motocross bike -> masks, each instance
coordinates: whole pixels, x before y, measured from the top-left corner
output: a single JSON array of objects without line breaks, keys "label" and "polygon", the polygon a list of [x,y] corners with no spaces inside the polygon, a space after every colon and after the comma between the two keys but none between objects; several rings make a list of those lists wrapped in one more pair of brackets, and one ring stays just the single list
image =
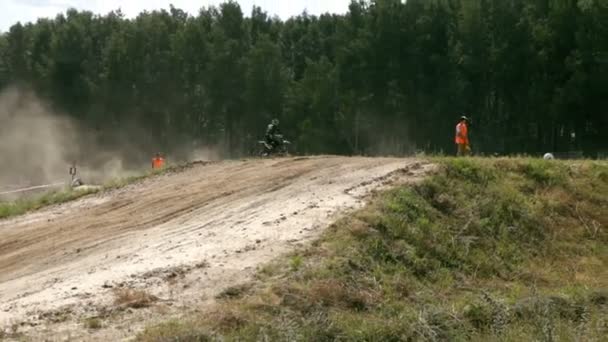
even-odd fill
[{"label": "motocross bike", "polygon": [[258,155],[262,157],[279,156],[288,156],[288,145],[291,145],[290,141],[284,139],[282,135],[275,135],[275,141],[278,143],[274,145],[265,140],[258,141],[258,144],[260,148]]}]

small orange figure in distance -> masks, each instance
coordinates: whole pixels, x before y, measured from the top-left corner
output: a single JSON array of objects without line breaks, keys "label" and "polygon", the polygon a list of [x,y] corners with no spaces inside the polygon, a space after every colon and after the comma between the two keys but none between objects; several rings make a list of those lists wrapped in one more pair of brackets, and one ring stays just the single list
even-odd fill
[{"label": "small orange figure in distance", "polygon": [[468,124],[469,120],[466,116],[462,116],[459,122],[456,127],[456,133],[455,142],[457,146],[457,156],[466,156],[470,154],[470,145],[468,135]]},{"label": "small orange figure in distance", "polygon": [[158,169],[162,169],[163,168],[165,164],[165,160],[162,156],[160,152],[155,155],[155,156],[152,160],[152,168],[156,170]]}]

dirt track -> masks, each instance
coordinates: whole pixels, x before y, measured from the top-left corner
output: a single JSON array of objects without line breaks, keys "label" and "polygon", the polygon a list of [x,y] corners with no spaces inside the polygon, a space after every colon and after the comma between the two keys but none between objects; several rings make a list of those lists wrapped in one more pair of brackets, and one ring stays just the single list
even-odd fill
[{"label": "dirt track", "polygon": [[[196,164],[185,170],[151,178],[139,183],[13,219],[0,221],[0,330],[16,326],[32,338],[70,336],[77,339],[119,339],[131,337],[143,323],[199,305],[226,287],[247,280],[258,266],[317,236],[336,216],[362,204],[362,198],[372,190],[397,179],[407,180],[421,176],[431,166],[409,159],[379,158],[313,157],[268,160],[230,161],[207,164]],[[119,323],[109,323],[93,334],[82,327],[82,319],[89,317],[97,317],[113,309],[113,289],[120,287],[143,288],[163,300],[155,308],[123,313]],[[166,282],[179,274],[178,281]],[[161,315],[157,309],[166,306]]]}]

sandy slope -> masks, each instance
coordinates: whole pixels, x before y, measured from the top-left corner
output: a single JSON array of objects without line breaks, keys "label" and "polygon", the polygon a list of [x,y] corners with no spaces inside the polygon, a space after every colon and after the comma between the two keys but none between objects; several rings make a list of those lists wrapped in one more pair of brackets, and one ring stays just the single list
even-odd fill
[{"label": "sandy slope", "polygon": [[[131,337],[144,323],[172,316],[198,307],[226,287],[249,279],[257,266],[317,236],[336,216],[362,204],[361,198],[373,189],[393,181],[415,179],[432,166],[409,159],[326,157],[311,157],[267,160],[226,161],[208,164],[196,164],[182,171],[151,178],[137,184],[9,220],[0,221],[0,329],[16,328],[33,339],[61,340],[68,336],[74,339],[121,339]],[[154,307],[140,310],[123,310],[114,304],[114,290],[121,287],[142,288],[161,299]],[[87,317],[104,317],[104,329],[92,332],[84,328],[82,322]]]}]

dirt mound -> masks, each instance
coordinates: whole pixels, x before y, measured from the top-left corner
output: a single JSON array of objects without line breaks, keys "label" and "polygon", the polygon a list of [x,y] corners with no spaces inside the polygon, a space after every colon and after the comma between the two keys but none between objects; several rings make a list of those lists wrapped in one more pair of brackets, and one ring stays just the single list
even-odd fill
[{"label": "dirt mound", "polygon": [[[423,175],[431,166],[411,159],[377,158],[312,157],[284,159],[229,161],[207,164],[193,164],[184,169],[151,178],[124,188],[91,196],[24,216],[0,222],[0,329],[21,331],[33,338],[44,336],[78,336],[89,339],[118,339],[132,336],[142,323],[198,307],[228,287],[248,280],[258,266],[314,238],[339,214],[362,205],[362,198],[374,189],[396,181],[411,180]],[[116,305],[116,292],[146,294],[157,300],[141,309]],[[90,334],[83,327],[84,321],[101,318],[101,328]]]}]

